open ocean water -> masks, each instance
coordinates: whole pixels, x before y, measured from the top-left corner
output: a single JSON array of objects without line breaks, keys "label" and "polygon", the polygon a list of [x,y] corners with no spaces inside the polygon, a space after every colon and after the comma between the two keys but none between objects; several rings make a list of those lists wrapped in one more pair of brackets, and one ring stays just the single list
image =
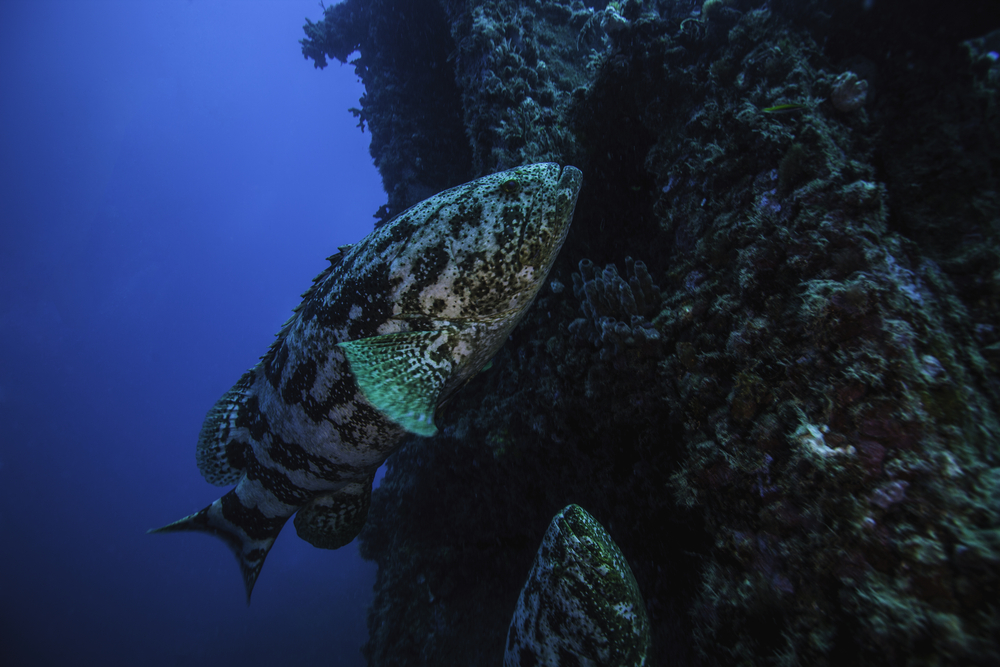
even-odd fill
[{"label": "open ocean water", "polygon": [[304,19],[322,14],[316,0],[233,2],[213,0],[104,1],[5,0],[0,6],[0,482],[0,662],[7,667],[34,665],[360,665],[375,566],[361,561],[354,544],[334,552],[315,549],[287,530],[274,546],[248,609],[237,563],[221,541],[201,534],[147,535],[146,531],[198,510],[221,494],[198,473],[194,455],[200,426],[207,410],[263,353],[330,253],[366,235],[385,196],[368,151],[368,140],[349,111],[364,91],[350,66],[317,70],[299,51]]}]

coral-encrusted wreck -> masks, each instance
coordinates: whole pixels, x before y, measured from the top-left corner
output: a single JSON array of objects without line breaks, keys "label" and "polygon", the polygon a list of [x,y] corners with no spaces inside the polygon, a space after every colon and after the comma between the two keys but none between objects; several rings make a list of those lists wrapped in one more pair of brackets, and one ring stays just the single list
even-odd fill
[{"label": "coral-encrusted wreck", "polygon": [[559,1],[347,0],[307,27],[302,51],[319,66],[351,55],[368,91],[357,114],[372,133],[372,152],[390,197],[383,218],[438,190],[494,170],[548,159],[576,165],[585,177],[573,228],[546,290],[496,359],[440,417],[441,434],[411,441],[392,458],[361,537],[363,553],[380,566],[366,652],[370,665],[500,665],[507,624],[546,525],[559,508],[578,503],[605,526],[629,562],[647,604],[653,638],[652,664],[909,665],[998,664],[1000,650],[1000,33],[989,3],[731,0],[587,3]]}]

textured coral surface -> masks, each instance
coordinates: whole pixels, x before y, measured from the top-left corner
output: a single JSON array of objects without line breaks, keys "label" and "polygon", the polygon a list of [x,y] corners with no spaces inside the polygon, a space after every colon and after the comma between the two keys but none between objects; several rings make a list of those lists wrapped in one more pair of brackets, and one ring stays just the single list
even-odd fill
[{"label": "textured coral surface", "polygon": [[439,436],[411,439],[391,460],[361,537],[363,554],[380,565],[366,651],[370,665],[498,665],[517,596],[550,517],[571,502],[584,507],[605,527],[630,563],[648,609],[654,639],[650,664],[913,665],[1000,663],[1000,243],[1000,32],[987,3],[792,1],[638,2],[347,0],[307,27],[302,51],[318,64],[353,53],[368,92],[357,113],[373,134],[372,151],[389,193],[390,215],[434,191],[496,169],[548,159],[576,165],[586,176],[573,227],[547,288],[492,365],[438,416]]}]

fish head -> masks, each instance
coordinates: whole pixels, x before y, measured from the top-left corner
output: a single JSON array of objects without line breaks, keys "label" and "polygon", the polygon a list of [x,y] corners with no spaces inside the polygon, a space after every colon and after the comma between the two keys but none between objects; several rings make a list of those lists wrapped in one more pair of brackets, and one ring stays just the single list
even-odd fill
[{"label": "fish head", "polygon": [[518,318],[535,297],[566,238],[583,178],[578,168],[551,163],[540,163],[502,171],[445,191],[402,213],[397,224],[412,225],[406,245],[392,261],[390,272],[394,285],[393,301],[397,315],[439,321],[459,321]]},{"label": "fish head", "polygon": [[[436,434],[435,413],[456,391],[487,366],[538,293],[566,237],[582,181],[582,173],[573,167],[547,163],[524,166],[484,177],[439,193],[404,211],[353,248],[336,264],[341,273],[353,273],[353,283],[337,292],[352,299],[351,311],[359,329],[381,319],[374,331],[339,342],[361,394],[383,416],[412,433],[425,436]],[[365,314],[366,310],[383,313],[384,319]]]}]

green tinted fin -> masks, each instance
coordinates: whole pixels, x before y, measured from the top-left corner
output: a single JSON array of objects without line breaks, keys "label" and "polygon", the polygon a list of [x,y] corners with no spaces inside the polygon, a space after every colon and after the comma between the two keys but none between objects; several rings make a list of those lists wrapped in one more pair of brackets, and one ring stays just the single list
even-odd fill
[{"label": "green tinted fin", "polygon": [[387,417],[412,433],[425,436],[434,435],[437,431],[433,421],[438,398],[452,371],[449,341],[454,338],[454,329],[447,328],[439,330],[389,334],[337,344],[345,350],[351,369],[362,392],[367,400]]},{"label": "green tinted fin", "polygon": [[374,474],[364,482],[349,484],[340,490],[317,496],[299,510],[295,516],[294,523],[298,536],[318,548],[337,549],[351,542],[364,525],[370,507],[372,486]]}]

